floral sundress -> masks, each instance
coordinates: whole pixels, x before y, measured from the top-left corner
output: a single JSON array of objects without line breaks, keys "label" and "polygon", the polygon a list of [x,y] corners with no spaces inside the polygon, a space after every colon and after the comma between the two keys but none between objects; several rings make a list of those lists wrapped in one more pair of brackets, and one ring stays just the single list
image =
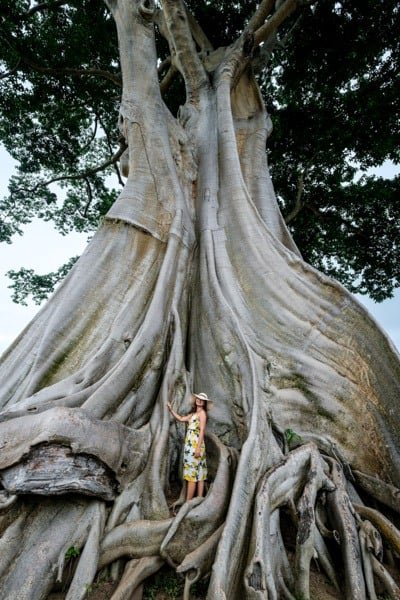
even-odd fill
[{"label": "floral sundress", "polygon": [[183,478],[187,481],[195,482],[207,479],[207,467],[204,441],[202,441],[200,458],[195,457],[195,453],[200,435],[200,418],[198,414],[194,413],[189,420],[184,443],[184,457]]}]

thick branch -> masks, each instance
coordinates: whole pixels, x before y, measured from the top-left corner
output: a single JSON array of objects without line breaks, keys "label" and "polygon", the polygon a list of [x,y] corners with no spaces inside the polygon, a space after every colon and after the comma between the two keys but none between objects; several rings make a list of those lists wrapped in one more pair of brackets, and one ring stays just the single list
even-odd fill
[{"label": "thick branch", "polygon": [[255,32],[254,42],[256,46],[257,45],[266,40],[271,34],[275,32],[278,28],[296,9],[298,5],[298,0],[286,0],[271,17],[270,19]]},{"label": "thick branch", "polygon": [[400,600],[400,590],[395,581],[381,563],[373,556],[371,556],[372,567],[375,575],[382,583],[386,589],[388,593],[393,600]]},{"label": "thick branch", "polygon": [[160,91],[162,95],[165,94],[170,87],[176,76],[178,72],[177,68],[173,65],[171,65],[163,79],[161,80],[160,85]]},{"label": "thick branch", "polygon": [[262,2],[259,9],[241,35],[231,47],[219,69],[220,77],[228,78],[231,83],[231,88],[233,88],[246,68],[253,59],[254,55],[254,49],[261,43],[272,38],[272,42],[278,28],[298,6],[299,0],[285,0],[281,6],[272,14],[271,18],[254,32],[253,25],[261,23],[270,10],[269,2]]},{"label": "thick branch", "polygon": [[9,494],[35,494],[45,496],[62,495],[68,493],[77,493],[102,498],[109,501],[114,499],[117,491],[117,484],[111,471],[98,459],[87,454],[80,454],[74,455],[69,448],[60,444],[45,444],[37,446],[19,463],[1,471],[0,478],[2,485]]},{"label": "thick branch", "polygon": [[[123,484],[135,478],[142,471],[145,464],[150,442],[149,432],[130,429],[113,421],[103,421],[91,417],[87,411],[60,407],[52,408],[41,413],[37,407],[32,407],[22,416],[0,422],[0,434],[2,442],[2,451],[0,455],[0,470],[6,469],[21,462],[31,450],[39,445],[59,444],[70,448],[73,454],[87,454],[100,460],[113,472],[117,481]],[[107,439],[107,444],[104,448],[104,439]]]},{"label": "thick branch", "polygon": [[247,28],[250,31],[254,31],[260,28],[264,24],[265,20],[269,14],[274,8],[275,0],[263,0],[260,4],[257,10],[249,22]]},{"label": "thick branch", "polygon": [[360,559],[361,555],[361,551],[360,544],[351,506],[348,498],[344,476],[340,466],[335,460],[326,458],[325,460],[331,465],[331,478],[337,489],[327,495],[327,503],[335,528],[339,533],[341,546],[345,568],[345,596],[347,600],[364,600],[366,596],[365,589],[365,583]]},{"label": "thick branch", "polygon": [[163,14],[168,32],[168,36],[171,47],[171,54],[172,58],[185,80],[186,91],[188,99],[193,103],[197,104],[198,100],[199,90],[203,87],[208,84],[208,78],[205,70],[197,53],[194,40],[192,36],[188,15],[182,0],[164,0],[163,5]]},{"label": "thick branch", "polygon": [[190,11],[187,8],[186,12],[191,31],[194,39],[202,51],[212,51],[213,47],[211,43],[204,32]]},{"label": "thick branch", "polygon": [[171,56],[167,56],[159,65],[158,68],[158,75],[161,75],[165,69],[171,65]]}]

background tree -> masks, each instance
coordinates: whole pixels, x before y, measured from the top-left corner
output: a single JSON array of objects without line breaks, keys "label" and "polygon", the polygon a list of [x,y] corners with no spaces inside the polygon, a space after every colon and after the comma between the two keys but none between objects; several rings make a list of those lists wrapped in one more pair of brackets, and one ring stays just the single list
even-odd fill
[{"label": "background tree", "polygon": [[[206,36],[196,10],[194,16],[180,0],[164,0],[159,8],[148,0],[111,0],[107,3],[118,32],[122,88],[119,116],[120,146],[115,153],[105,117],[101,119],[111,154],[101,156],[101,141],[91,132],[92,155],[103,160],[84,167],[56,151],[82,143],[81,120],[74,139],[60,128],[54,136],[48,175],[86,182],[86,204],[69,190],[66,205],[88,213],[104,197],[97,164],[112,166],[119,156],[127,182],[107,213],[88,247],[48,303],[4,355],[0,371],[2,394],[0,420],[1,531],[0,597],[46,598],[65,571],[65,558],[82,549],[66,598],[83,598],[97,573],[108,566],[118,583],[113,599],[127,598],[165,561],[186,576],[185,598],[195,580],[211,571],[208,598],[309,598],[310,564],[315,556],[341,597],[356,599],[375,598],[379,584],[395,599],[400,593],[391,571],[400,553],[399,512],[399,358],[387,338],[346,289],[303,261],[280,213],[269,174],[265,145],[271,126],[255,76],[266,60],[303,27],[315,31],[327,4],[263,1],[221,21],[217,5],[204,5],[212,31]],[[216,400],[207,441],[211,483],[207,498],[184,503],[176,516],[170,514],[166,499],[170,483],[178,476],[182,433],[170,424],[165,402],[171,398],[179,411],[187,409],[192,388],[206,390]],[[58,32],[72,44],[73,19],[83,22],[90,5],[55,2],[9,12],[5,40],[13,78],[22,67],[33,74],[78,77],[80,85],[93,75],[118,86],[119,76],[103,64],[59,65],[36,62],[20,45],[31,26],[31,51],[36,19],[54,19]],[[317,184],[311,197],[306,197],[306,172],[318,163],[305,147],[301,170],[296,162],[297,188],[282,182],[282,200],[289,209],[287,220],[321,211],[330,229],[340,216],[357,228],[350,213],[314,206]],[[21,173],[15,184],[16,213],[34,193],[46,219],[60,214],[57,204],[37,174],[21,194],[31,175]],[[327,20],[362,23],[364,11],[348,13],[344,4],[336,2],[326,13]],[[37,137],[31,152],[20,150],[27,172],[41,150]],[[333,170],[332,187],[355,202],[357,187],[342,189],[337,180],[341,175]],[[280,74],[271,64],[268,87],[278,86]],[[25,77],[21,83],[21,98],[27,98],[32,91]],[[87,15],[88,41],[80,37],[79,50],[90,45],[91,30]],[[32,140],[43,121],[31,116]],[[87,224],[73,208],[70,223]],[[111,15],[105,11],[99,20],[111,28]],[[366,187],[386,188],[383,181],[359,184]],[[11,208],[5,231],[16,227]],[[74,112],[74,93],[62,112]],[[296,528],[296,539],[287,534],[288,521]],[[177,109],[176,100],[181,88],[184,94]],[[211,33],[219,30],[218,47]],[[385,23],[399,12],[387,12]]]}]

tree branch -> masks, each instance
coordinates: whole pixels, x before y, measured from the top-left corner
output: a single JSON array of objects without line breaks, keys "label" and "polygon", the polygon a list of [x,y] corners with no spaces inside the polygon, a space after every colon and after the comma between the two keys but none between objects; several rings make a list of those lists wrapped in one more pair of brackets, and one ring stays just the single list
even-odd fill
[{"label": "tree branch", "polygon": [[63,67],[56,68],[52,67],[43,67],[25,56],[21,57],[22,62],[34,70],[38,72],[49,74],[60,75],[87,76],[99,76],[107,79],[111,81],[116,85],[120,87],[123,85],[120,77],[110,72],[101,69],[93,68],[83,69]]},{"label": "tree branch", "polygon": [[[172,62],[174,63],[184,78],[187,96],[192,103],[197,103],[200,89],[208,84],[208,77],[204,67],[197,53],[189,22],[188,14],[182,0],[163,0],[162,4],[163,8],[163,17],[166,26],[168,39],[170,45]],[[164,23],[160,22],[161,28]]]},{"label": "tree branch", "polygon": [[254,44],[257,45],[266,40],[271,34],[275,32],[282,23],[297,9],[300,0],[285,0],[281,6],[276,10],[268,21],[258,29],[255,32],[254,40]]},{"label": "tree branch", "polygon": [[164,70],[166,68],[170,66],[171,64],[171,56],[169,56],[166,58],[159,64],[158,69],[158,75],[160,76]]},{"label": "tree branch", "polygon": [[87,180],[88,177],[95,174],[116,163],[126,149],[128,147],[126,143],[121,141],[119,150],[108,160],[98,166],[80,173],[73,175],[65,175],[53,178],[45,182],[40,182],[32,188],[28,190],[31,193],[35,192],[39,187],[46,187],[52,183],[67,180],[75,180],[82,179]]},{"label": "tree branch", "polygon": [[275,0],[263,0],[260,4],[257,10],[252,17],[249,22],[246,28],[250,31],[254,31],[261,27],[265,21],[268,15],[273,9],[275,4]]},{"label": "tree branch", "polygon": [[195,41],[203,52],[212,51],[213,47],[211,43],[191,12],[190,12],[186,6],[186,12],[191,32]]},{"label": "tree branch", "polygon": [[35,71],[48,74],[61,75],[86,76],[100,76],[111,81],[116,85],[120,87],[122,86],[122,82],[121,77],[106,70],[94,68],[83,69],[64,67],[46,67],[39,64],[28,56],[25,50],[18,45],[18,40],[11,36],[11,40],[4,34],[2,40],[7,44],[11,51],[19,56],[18,61],[11,71],[0,77],[0,79],[12,74],[19,66],[24,64]]},{"label": "tree branch", "polygon": [[86,144],[81,148],[81,153],[85,152],[90,146],[95,138],[96,137],[99,119],[99,117],[97,113],[95,116],[95,120],[93,130],[91,134],[90,138]]},{"label": "tree branch", "polygon": [[338,221],[347,228],[356,236],[362,235],[362,233],[358,227],[349,221],[337,212],[324,212],[314,204],[309,202],[303,204],[303,207],[309,210],[323,222],[332,223],[333,220]]},{"label": "tree branch", "polygon": [[[226,77],[230,79],[232,89],[235,85],[246,68],[254,58],[254,51],[257,46],[263,42],[267,42],[269,46],[275,44],[274,38],[276,34],[277,29],[300,4],[302,0],[284,0],[272,15],[268,21],[263,24],[254,32],[254,27],[262,23],[270,11],[272,3],[267,0],[263,0],[258,9],[251,19],[240,36],[230,47],[223,62],[221,64],[219,70],[220,77]],[[269,51],[266,52],[268,57]]]},{"label": "tree branch", "polygon": [[279,38],[276,30],[266,39],[264,43],[259,49],[259,54],[253,59],[252,64],[253,70],[257,72],[261,71],[266,65],[270,59],[273,52],[277,49],[285,49],[294,30],[298,27],[302,20],[304,14],[300,14],[291,28],[286,33],[283,38]]},{"label": "tree branch", "polygon": [[92,186],[91,188],[90,180],[86,177],[84,177],[85,182],[88,196],[88,200],[85,206],[82,216],[85,218],[87,217],[87,213],[93,199]]},{"label": "tree branch", "polygon": [[297,192],[295,201],[295,205],[293,209],[285,218],[286,225],[287,224],[294,220],[299,213],[302,209],[304,205],[301,200],[304,189],[304,170],[299,175],[298,179]]},{"label": "tree branch", "polygon": [[173,81],[175,77],[178,72],[177,68],[173,65],[172,64],[164,77],[160,83],[160,91],[162,95],[166,93]]}]

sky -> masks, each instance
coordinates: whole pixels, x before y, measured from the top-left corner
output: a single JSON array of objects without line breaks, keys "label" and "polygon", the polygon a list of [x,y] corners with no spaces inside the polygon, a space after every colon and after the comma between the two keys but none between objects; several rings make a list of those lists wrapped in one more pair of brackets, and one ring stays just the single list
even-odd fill
[{"label": "sky", "polygon": [[[87,243],[87,234],[72,233],[66,236],[62,236],[49,224],[37,219],[25,227],[23,236],[15,236],[12,244],[0,243],[0,354],[11,344],[14,339],[29,322],[40,308],[32,302],[27,307],[15,304],[11,299],[11,290],[7,288],[11,283],[10,279],[6,276],[6,272],[12,269],[17,270],[22,267],[32,268],[40,274],[54,271],[71,257],[82,253]],[[396,290],[395,297],[378,304],[365,296],[357,296],[379,324],[387,333],[400,351],[400,290]],[[4,149],[0,148],[0,198],[7,193],[7,184],[14,167],[14,162]],[[395,174],[392,165],[387,164],[378,170],[370,170],[369,174],[375,172],[387,177]]]}]

